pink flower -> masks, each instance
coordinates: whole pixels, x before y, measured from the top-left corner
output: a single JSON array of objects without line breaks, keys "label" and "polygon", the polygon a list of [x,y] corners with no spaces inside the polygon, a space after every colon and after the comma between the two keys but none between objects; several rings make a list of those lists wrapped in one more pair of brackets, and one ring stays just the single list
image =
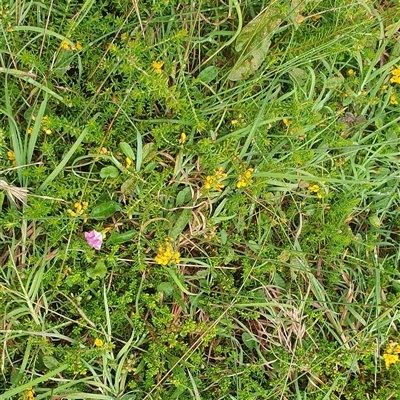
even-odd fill
[{"label": "pink flower", "polygon": [[101,233],[96,231],[97,230],[92,230],[92,231],[84,233],[87,243],[93,248],[97,250],[100,250],[102,244],[103,238]]}]

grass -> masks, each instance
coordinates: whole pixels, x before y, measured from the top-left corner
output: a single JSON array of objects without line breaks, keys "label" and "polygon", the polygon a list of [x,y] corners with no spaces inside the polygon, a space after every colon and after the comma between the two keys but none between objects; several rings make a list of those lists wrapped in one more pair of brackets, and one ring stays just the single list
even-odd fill
[{"label": "grass", "polygon": [[[202,0],[195,5],[188,1],[73,1],[42,3],[27,1],[0,3],[1,35],[0,176],[0,333],[0,399],[97,399],[101,400],[178,399],[302,399],[400,399],[397,383],[400,371],[399,304],[399,103],[400,90],[399,5],[394,1],[218,1]],[[84,235],[94,230],[103,237],[100,249]]]}]

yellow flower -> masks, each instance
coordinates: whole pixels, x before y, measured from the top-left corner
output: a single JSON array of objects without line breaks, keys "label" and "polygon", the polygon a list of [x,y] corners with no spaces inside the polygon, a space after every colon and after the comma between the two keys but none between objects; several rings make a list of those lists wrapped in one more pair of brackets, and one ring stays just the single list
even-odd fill
[{"label": "yellow flower", "polygon": [[254,171],[254,169],[252,168],[247,168],[244,173],[239,176],[238,181],[236,186],[240,189],[241,188],[247,187],[248,185],[252,184],[253,180],[252,179],[252,175]]},{"label": "yellow flower", "polygon": [[291,122],[290,120],[286,118],[282,118],[284,119],[282,120],[285,126],[288,127],[292,124],[292,120]]},{"label": "yellow flower", "polygon": [[99,153],[103,155],[107,155],[109,152],[106,147],[102,147]]},{"label": "yellow flower", "polygon": [[354,75],[354,70],[353,69],[349,69],[347,72],[347,74],[349,77],[353,75]]},{"label": "yellow flower", "polygon": [[395,68],[395,67],[392,66],[391,68],[391,72],[392,76],[390,79],[390,83],[399,83],[400,85],[400,67]]},{"label": "yellow flower", "polygon": [[400,352],[400,345],[399,345],[395,342],[390,342],[387,346],[384,353],[382,356],[383,360],[384,358],[386,369],[390,368],[390,366],[394,364],[400,360],[399,356]]},{"label": "yellow flower", "polygon": [[311,193],[315,193],[317,196],[317,197],[321,199],[323,197],[324,193],[323,189],[317,184],[315,184],[308,187],[308,191]]},{"label": "yellow flower", "polygon": [[180,136],[179,143],[182,144],[186,142],[187,136],[183,131]]},{"label": "yellow flower", "polygon": [[33,390],[31,389],[33,388],[28,388],[26,392],[25,391],[26,399],[29,400],[33,400],[35,399]]},{"label": "yellow flower", "polygon": [[75,44],[76,51],[77,50],[79,51],[82,50],[83,46],[82,46],[81,42],[77,41]]},{"label": "yellow flower", "polygon": [[46,134],[49,135],[53,132],[49,129],[45,128],[43,129]]},{"label": "yellow flower", "polygon": [[8,151],[7,154],[9,160],[13,162],[16,160],[15,153],[12,151]]},{"label": "yellow flower", "polygon": [[172,242],[167,238],[164,243],[159,245],[158,250],[158,252],[155,258],[156,263],[160,265],[166,266],[167,265],[172,261],[176,263],[177,265],[180,261],[180,253],[174,251],[173,247],[170,242]]},{"label": "yellow flower", "polygon": [[391,94],[390,96],[390,100],[389,101],[390,105],[397,105],[398,103],[397,98],[395,94]]},{"label": "yellow flower", "polygon": [[205,181],[203,185],[204,189],[209,190],[217,191],[221,192],[222,190],[225,186],[221,181],[227,178],[227,174],[224,171],[222,167],[218,168],[214,170],[214,175],[210,175],[206,176]]},{"label": "yellow flower", "polygon": [[29,127],[27,130],[28,135],[29,134],[32,134],[33,130],[33,127]]},{"label": "yellow flower", "polygon": [[132,165],[132,160],[128,157],[126,157],[125,162],[126,162],[126,166],[129,167]]},{"label": "yellow flower", "polygon": [[[88,206],[88,202],[84,202],[80,203],[81,202],[75,202],[73,207],[75,210],[76,211],[69,209],[66,210],[68,214],[72,217],[80,216],[84,215],[85,212]],[[86,222],[86,218],[85,217],[84,222]]]},{"label": "yellow flower", "polygon": [[154,70],[157,74],[161,74],[163,65],[164,65],[164,61],[158,61],[160,62],[153,61],[155,62],[151,62],[153,63],[151,64]]},{"label": "yellow flower", "polygon": [[231,119],[231,125],[234,126],[239,124],[239,121],[237,119],[233,119],[232,121]]},{"label": "yellow flower", "polygon": [[66,50],[71,50],[71,47],[68,41],[66,40],[62,40],[61,44],[60,45],[61,49]]},{"label": "yellow flower", "polygon": [[94,341],[94,345],[97,347],[103,347],[104,343],[103,340],[99,339],[101,338],[96,338]]}]

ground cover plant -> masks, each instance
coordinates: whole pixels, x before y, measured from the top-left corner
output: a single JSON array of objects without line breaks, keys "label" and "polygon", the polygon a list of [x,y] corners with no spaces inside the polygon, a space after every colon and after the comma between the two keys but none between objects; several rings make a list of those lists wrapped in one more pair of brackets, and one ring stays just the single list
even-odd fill
[{"label": "ground cover plant", "polygon": [[118,0],[41,2],[24,0],[1,2],[0,93],[0,205],[0,345],[0,399],[205,399],[382,399],[400,399],[399,264],[400,7],[397,1],[297,0],[157,1]]}]

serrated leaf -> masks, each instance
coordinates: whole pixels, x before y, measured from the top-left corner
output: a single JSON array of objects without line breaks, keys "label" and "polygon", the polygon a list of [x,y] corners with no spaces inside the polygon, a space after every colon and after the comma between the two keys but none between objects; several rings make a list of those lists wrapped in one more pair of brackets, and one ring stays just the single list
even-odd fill
[{"label": "serrated leaf", "polygon": [[100,172],[100,177],[104,179],[107,178],[117,178],[119,174],[119,172],[117,168],[113,166],[108,166],[103,168],[102,168]]},{"label": "serrated leaf", "polygon": [[198,78],[201,81],[205,83],[208,83],[215,79],[218,75],[219,70],[218,69],[216,66],[211,66],[207,67],[199,73]]}]

